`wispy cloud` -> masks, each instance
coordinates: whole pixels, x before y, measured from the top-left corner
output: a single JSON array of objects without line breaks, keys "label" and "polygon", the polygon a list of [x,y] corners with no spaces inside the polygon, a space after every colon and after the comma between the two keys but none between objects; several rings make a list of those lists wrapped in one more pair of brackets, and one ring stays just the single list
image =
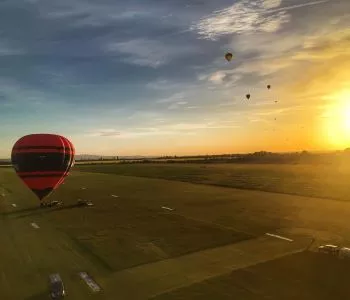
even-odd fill
[{"label": "wispy cloud", "polygon": [[159,125],[158,127],[148,127],[134,128],[130,130],[121,130],[120,132],[114,129],[105,129],[93,130],[88,133],[87,136],[100,137],[114,137],[119,139],[128,138],[132,138],[146,136],[178,135],[188,134],[189,135],[195,134],[199,130],[212,129],[239,128],[240,126],[232,122],[232,120],[227,121],[223,121],[217,122],[193,123],[175,123],[163,125]]},{"label": "wispy cloud", "polygon": [[25,50],[14,46],[9,42],[4,40],[0,40],[0,56],[4,56],[17,55],[25,54],[26,52]]},{"label": "wispy cloud", "polygon": [[168,109],[177,109],[181,107],[185,107],[183,106],[189,103],[186,101],[180,101],[178,102],[172,103],[169,107],[168,105]]},{"label": "wispy cloud", "polygon": [[228,74],[223,71],[219,71],[215,72],[209,76],[208,80],[213,83],[223,83],[223,81],[227,75]]},{"label": "wispy cloud", "polygon": [[72,23],[73,26],[102,26],[112,22],[131,19],[139,17],[148,17],[155,11],[151,9],[144,9],[141,7],[123,6],[114,1],[101,3],[81,0],[62,0],[55,3],[40,1],[39,10],[43,18],[58,20],[59,19],[67,19],[74,20]]},{"label": "wispy cloud", "polygon": [[292,57],[292,59],[297,60],[321,60],[325,61],[342,55],[349,55],[350,39],[350,29],[339,31],[339,32],[321,36],[311,36],[306,39],[303,46],[303,49],[295,53]]},{"label": "wispy cloud", "polygon": [[223,107],[233,106],[237,104],[237,101],[230,101],[228,102],[224,102],[217,105]]},{"label": "wispy cloud", "polygon": [[199,106],[187,106],[183,108],[186,110],[190,110],[199,108]]},{"label": "wispy cloud", "polygon": [[201,81],[207,81],[212,84],[219,85],[230,86],[234,84],[239,81],[242,77],[235,69],[231,70],[217,70],[210,74],[201,74],[198,76],[198,80]]},{"label": "wispy cloud", "polygon": [[288,113],[292,111],[300,111],[304,109],[305,107],[301,105],[297,105],[299,106],[292,106],[283,108],[279,108],[267,110],[260,111],[262,110],[250,112],[252,113],[250,114],[253,116],[264,116],[279,115]]},{"label": "wispy cloud", "polygon": [[[282,11],[286,11],[304,7],[317,5],[325,3],[330,2],[330,0],[323,0],[319,1],[311,1],[304,3],[297,4],[293,5],[287,6],[282,7],[271,10],[268,11],[270,12],[275,12]],[[277,3],[279,1],[281,4],[281,1],[279,0],[276,0]],[[272,6],[271,8],[273,8]]]},{"label": "wispy cloud", "polygon": [[209,122],[205,123],[180,123],[172,125],[171,125],[168,127],[174,130],[192,130],[211,129],[215,129],[234,128],[239,128],[240,126],[236,124],[235,125],[231,125],[224,122],[225,123],[219,122]]},{"label": "wispy cloud", "polygon": [[180,93],[176,93],[165,98],[160,99],[156,100],[156,103],[170,103],[181,100],[185,98],[185,94],[182,92],[178,92]]},{"label": "wispy cloud", "polygon": [[118,52],[122,54],[126,54],[127,56],[125,59],[126,62],[142,66],[148,66],[154,68],[156,68],[167,63],[172,59],[187,55],[191,53],[195,53],[196,49],[194,47],[186,45],[174,45],[166,44],[158,40],[142,38],[121,42],[114,43],[114,42],[109,43],[104,49],[108,52]]},{"label": "wispy cloud", "polygon": [[246,0],[242,0],[225,9],[216,11],[209,15],[201,19],[198,23],[193,25],[191,29],[197,32],[202,38],[215,40],[224,35],[229,35],[237,33],[242,33],[258,31],[265,32],[275,32],[285,23],[289,21],[289,15],[283,11],[271,14],[269,14],[269,9],[280,5],[282,1],[264,1],[260,0],[254,1]]},{"label": "wispy cloud", "polygon": [[270,33],[278,31],[282,26],[284,24],[289,22],[291,17],[288,11],[308,6],[319,5],[330,1],[328,0],[318,1],[314,1],[281,7],[282,0],[258,0],[254,1],[248,0],[241,0],[231,6],[221,10],[215,11],[211,14],[202,18],[199,22],[191,26],[191,30],[195,31],[202,37],[200,38],[215,40],[222,36],[236,34],[258,32],[263,32]]},{"label": "wispy cloud", "polygon": [[97,136],[108,137],[119,136],[120,134],[120,132],[115,130],[116,129],[100,129],[100,130],[89,133],[89,136]]}]

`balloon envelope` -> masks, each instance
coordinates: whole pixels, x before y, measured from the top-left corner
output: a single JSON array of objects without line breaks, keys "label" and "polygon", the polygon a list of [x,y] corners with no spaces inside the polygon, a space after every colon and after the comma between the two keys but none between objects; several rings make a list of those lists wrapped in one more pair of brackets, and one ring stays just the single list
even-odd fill
[{"label": "balloon envelope", "polygon": [[37,196],[41,200],[48,195],[62,183],[64,179],[69,173],[71,167],[74,163],[75,150],[73,144],[63,136],[51,134],[31,134],[21,138],[14,144],[11,155],[11,160],[17,174],[22,180]]},{"label": "balloon envelope", "polygon": [[232,53],[229,53],[229,52],[225,54],[225,58],[227,61],[231,61],[233,57]]},{"label": "balloon envelope", "polygon": [[250,99],[250,94],[247,94],[246,97],[248,99]]},{"label": "balloon envelope", "polygon": [[270,89],[271,87],[271,85],[267,85],[267,88]]}]

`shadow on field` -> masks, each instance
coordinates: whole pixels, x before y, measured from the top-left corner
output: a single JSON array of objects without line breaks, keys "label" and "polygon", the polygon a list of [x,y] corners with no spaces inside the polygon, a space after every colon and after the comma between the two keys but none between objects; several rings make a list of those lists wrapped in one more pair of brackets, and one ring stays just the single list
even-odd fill
[{"label": "shadow on field", "polygon": [[69,205],[66,205],[61,207],[49,208],[45,208],[38,206],[15,211],[7,212],[0,214],[0,216],[6,216],[10,217],[19,218],[41,214],[45,214],[57,211],[65,210],[82,207],[81,205],[77,204],[73,204]]},{"label": "shadow on field", "polygon": [[48,291],[43,291],[43,292],[36,294],[32,295],[29,297],[25,298],[25,300],[42,300],[46,299],[44,300],[50,299],[49,296],[49,295]]}]

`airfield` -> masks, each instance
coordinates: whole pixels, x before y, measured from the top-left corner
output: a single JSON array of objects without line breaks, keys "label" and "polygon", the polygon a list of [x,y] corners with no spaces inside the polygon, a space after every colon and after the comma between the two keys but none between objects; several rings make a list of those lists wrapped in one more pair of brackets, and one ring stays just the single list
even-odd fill
[{"label": "airfield", "polygon": [[[214,164],[159,164],[123,164],[77,165],[65,182],[50,196],[50,200],[62,200],[64,206],[53,208],[39,208],[39,202],[20,180],[11,168],[0,168],[0,299],[20,299],[31,300],[48,299],[48,274],[59,272],[64,282],[68,299],[152,299],[156,300],[179,299],[346,299],[350,293],[347,277],[350,267],[350,262],[314,252],[318,245],[328,243],[350,246],[349,218],[350,214],[350,170],[332,166],[288,165]],[[87,272],[102,289],[94,293],[79,276],[78,272]],[[78,198],[94,202],[94,207],[80,207],[76,205]]]}]

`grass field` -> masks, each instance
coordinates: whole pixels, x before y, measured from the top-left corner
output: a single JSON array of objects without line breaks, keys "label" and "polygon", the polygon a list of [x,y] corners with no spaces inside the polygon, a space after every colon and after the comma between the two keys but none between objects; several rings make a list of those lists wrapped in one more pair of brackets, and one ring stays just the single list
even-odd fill
[{"label": "grass field", "polygon": [[82,165],[76,166],[76,169],[82,172],[93,172],[131,176],[158,178],[196,183],[206,184],[245,189],[250,189],[315,197],[319,197],[350,201],[350,165],[287,165],[277,164],[273,165],[269,164],[161,164],[123,164],[101,165]]},{"label": "grass field", "polygon": [[[72,299],[86,299],[90,294],[88,288],[82,284],[76,273],[80,271],[89,271],[107,293],[93,296],[97,299],[115,299],[111,294],[119,295],[122,288],[113,283],[114,275],[136,267],[169,259],[177,259],[185,255],[234,243],[244,243],[270,232],[287,235],[297,239],[306,236],[313,236],[324,242],[350,243],[350,231],[348,227],[350,208],[348,202],[295,196],[257,191],[240,190],[212,185],[219,178],[232,178],[239,175],[246,184],[254,181],[249,174],[253,174],[262,181],[272,174],[278,178],[282,176],[277,167],[247,165],[211,165],[206,167],[191,165],[146,165],[90,166],[76,167],[63,185],[50,196],[50,200],[64,200],[64,207],[39,209],[37,199],[20,181],[11,168],[0,168],[0,236],[4,246],[0,250],[0,299],[22,299],[33,300],[46,299],[47,293],[46,278],[49,272],[60,271],[67,282],[67,288]],[[294,179],[300,177],[306,180],[307,174],[318,171],[290,166],[280,166],[285,173],[299,175],[283,177],[285,186],[292,186]],[[76,202],[79,198],[93,201],[95,207],[77,207]],[[190,289],[178,299],[191,299],[195,297]],[[32,221],[39,225],[41,229],[32,229]],[[171,207],[173,211],[164,210],[162,206]],[[211,293],[208,289],[202,298]],[[168,294],[169,299],[173,299],[173,294]],[[345,178],[346,172],[338,170],[333,172],[343,172]],[[196,180],[202,184],[191,184]],[[146,272],[143,277],[152,276]],[[290,193],[287,189],[280,193]]]},{"label": "grass field", "polygon": [[278,300],[282,299],[287,300],[293,300],[297,299],[302,300],[317,299],[321,300],[336,299],[347,299],[350,294],[350,287],[348,283],[348,274],[350,267],[349,262],[345,262],[325,255],[309,252],[303,252],[281,258],[276,260],[235,271],[228,275],[221,276],[207,280],[179,290],[152,298],[152,300],[214,299],[219,300],[241,299],[248,300],[258,300],[265,299]]}]

